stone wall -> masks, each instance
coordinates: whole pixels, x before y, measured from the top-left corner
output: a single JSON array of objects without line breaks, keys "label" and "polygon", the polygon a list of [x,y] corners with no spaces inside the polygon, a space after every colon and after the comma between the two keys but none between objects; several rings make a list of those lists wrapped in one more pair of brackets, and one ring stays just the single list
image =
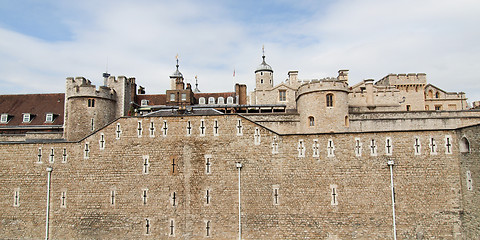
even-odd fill
[{"label": "stone wall", "polygon": [[[476,238],[480,237],[478,209],[475,204],[478,193],[478,142],[475,136],[471,141],[471,152],[461,158],[458,145],[460,134],[473,135],[478,131],[478,126],[459,131],[450,130],[391,132],[279,135],[238,115],[122,118],[78,142],[34,144],[0,144],[0,236],[11,239],[28,238],[44,238],[46,198],[47,166],[53,167],[50,200],[50,239],[157,239],[161,238],[196,239],[207,238],[207,225],[210,239],[230,239],[238,237],[238,171],[235,166],[236,161],[242,163],[241,175],[242,231],[244,239],[290,239],[297,238],[326,239],[393,239],[389,160],[395,160],[393,170],[396,196],[397,236],[402,239],[436,238],[449,239],[465,237]],[[459,175],[463,168],[471,169],[475,187],[474,196],[462,198],[462,185],[466,178]],[[446,136],[451,140],[451,153],[447,153]],[[419,155],[415,154],[415,138],[419,138]],[[376,151],[372,156],[370,152],[372,138]],[[433,154],[429,143],[433,137],[435,148]],[[54,151],[53,162],[50,156],[52,147]],[[39,163],[39,147],[43,151]],[[63,157],[65,148],[67,157],[65,162]],[[151,121],[154,129],[151,135]],[[361,153],[355,151],[361,146]],[[188,121],[191,127],[189,136]]]}]

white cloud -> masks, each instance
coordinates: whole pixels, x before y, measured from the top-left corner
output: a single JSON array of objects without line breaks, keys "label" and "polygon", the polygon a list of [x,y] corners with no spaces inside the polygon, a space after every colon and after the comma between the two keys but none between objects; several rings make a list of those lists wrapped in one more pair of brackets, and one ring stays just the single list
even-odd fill
[{"label": "white cloud", "polygon": [[[182,1],[100,1],[81,1],[74,3],[59,3],[61,10],[72,13],[61,22],[71,28],[72,40],[49,42],[0,28],[0,84],[4,85],[0,93],[64,92],[64,77],[75,76],[84,76],[99,84],[108,59],[108,69],[114,75],[136,76],[138,85],[147,86],[147,93],[163,93],[169,86],[169,76],[175,69],[175,54],[180,54],[180,70],[189,82],[194,82],[194,76],[198,75],[201,91],[231,91],[233,67],[236,72],[236,81],[247,83],[250,91],[254,88],[254,70],[261,61],[261,45],[265,44],[268,63],[274,68],[276,82],[284,80],[289,70],[299,70],[300,78],[317,78],[336,75],[337,69],[350,69],[352,84],[367,78],[378,79],[389,73],[426,72],[429,82],[448,91],[465,91],[470,100],[480,100],[480,84],[477,80],[476,69],[480,68],[480,48],[477,44],[480,34],[475,28],[480,22],[480,3],[468,0],[452,1],[382,1],[378,0],[360,1],[345,0],[313,5],[316,1],[302,1],[298,3],[281,2],[284,8],[295,5],[290,12],[278,12],[281,22],[270,21],[260,15],[249,22],[248,18],[262,13],[253,11],[247,16],[239,16],[238,3]],[[268,9],[268,5],[263,5],[263,9]]]}]

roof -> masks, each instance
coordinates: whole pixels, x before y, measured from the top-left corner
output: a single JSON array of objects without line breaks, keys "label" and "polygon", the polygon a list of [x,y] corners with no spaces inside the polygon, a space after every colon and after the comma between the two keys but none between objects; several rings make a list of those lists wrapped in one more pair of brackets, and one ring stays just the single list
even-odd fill
[{"label": "roof", "polygon": [[191,109],[183,111],[179,111],[178,109],[163,109],[144,115],[144,117],[158,117],[177,116],[183,116],[187,115],[192,116],[200,116],[219,115],[223,115],[223,113],[214,109],[210,108],[191,108]]},{"label": "roof", "polygon": [[[45,125],[43,126],[59,125],[63,125],[64,121],[64,109],[65,93],[53,93],[51,94],[34,94],[12,95],[0,95],[0,114],[8,114],[8,121],[5,125],[0,123],[0,127],[4,126],[11,127],[19,126],[24,127]],[[23,113],[27,113],[31,114],[31,121],[28,123],[23,123]],[[46,113],[53,113],[53,122],[46,122]]]},{"label": "roof", "polygon": [[[139,105],[141,105],[141,101],[145,99],[149,101],[148,105],[152,106],[165,105],[166,105],[166,94],[152,94],[148,95],[144,94],[146,95],[137,95],[136,102]],[[229,97],[235,97],[235,92],[223,92],[219,93],[194,93],[196,100],[195,104],[199,104],[198,103],[199,98],[204,97],[207,101],[209,97],[213,97],[216,99],[220,98],[218,97],[222,97],[225,99]]]},{"label": "roof", "polygon": [[259,71],[268,71],[273,72],[272,67],[268,64],[265,62],[265,56],[262,56],[263,60],[262,62],[257,68],[255,72],[256,74]]}]

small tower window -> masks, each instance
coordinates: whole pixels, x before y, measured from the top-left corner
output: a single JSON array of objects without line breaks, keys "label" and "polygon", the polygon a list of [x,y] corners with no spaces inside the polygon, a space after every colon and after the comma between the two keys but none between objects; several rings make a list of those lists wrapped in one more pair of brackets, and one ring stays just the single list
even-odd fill
[{"label": "small tower window", "polygon": [[88,106],[89,107],[95,107],[95,99],[89,99],[87,100]]},{"label": "small tower window", "polygon": [[334,105],[334,95],[330,93],[326,95],[326,106],[329,107],[333,107]]},{"label": "small tower window", "polygon": [[[260,80],[261,84],[263,84],[263,79]],[[262,74],[263,76],[263,73]]]},{"label": "small tower window", "polygon": [[309,126],[315,126],[315,120],[313,116],[310,116],[308,117],[309,121]]}]

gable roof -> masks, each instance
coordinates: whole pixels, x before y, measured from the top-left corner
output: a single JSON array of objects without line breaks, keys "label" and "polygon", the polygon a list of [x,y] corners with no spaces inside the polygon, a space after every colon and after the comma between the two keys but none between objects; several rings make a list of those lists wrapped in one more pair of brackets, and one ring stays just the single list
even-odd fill
[{"label": "gable roof", "polygon": [[[7,126],[11,127],[18,126],[63,125],[64,121],[64,109],[65,93],[53,93],[51,94],[32,94],[10,95],[0,95],[0,114],[8,114],[10,120],[6,123],[0,124],[0,126]],[[23,113],[31,113],[31,121],[28,123],[23,123]],[[46,122],[46,113],[54,113],[54,122]]]}]

